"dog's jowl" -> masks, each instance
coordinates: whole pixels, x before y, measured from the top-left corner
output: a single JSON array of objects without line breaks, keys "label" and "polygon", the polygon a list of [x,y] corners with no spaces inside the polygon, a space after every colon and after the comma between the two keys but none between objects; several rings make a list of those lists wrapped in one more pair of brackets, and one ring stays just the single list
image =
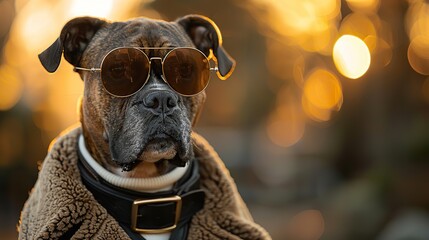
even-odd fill
[{"label": "dog's jowl", "polygon": [[72,19],[63,28],[57,40],[38,56],[43,66],[49,72],[55,72],[63,55],[84,82],[84,90],[80,104],[80,125],[67,130],[56,139],[42,165],[38,179],[22,211],[19,229],[19,239],[270,239],[268,233],[254,222],[235,185],[220,158],[206,140],[192,130],[206,97],[205,90],[211,77],[228,78],[234,70],[235,62],[222,46],[222,36],[214,22],[204,16],[188,15],[171,22],[141,18],[120,22],[109,22],[98,18],[84,17]]}]

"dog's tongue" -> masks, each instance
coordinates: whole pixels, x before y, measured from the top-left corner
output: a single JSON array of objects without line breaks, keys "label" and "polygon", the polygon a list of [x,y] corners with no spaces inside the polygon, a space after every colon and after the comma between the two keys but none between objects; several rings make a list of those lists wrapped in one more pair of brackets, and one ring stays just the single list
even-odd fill
[{"label": "dog's tongue", "polygon": [[170,143],[165,143],[161,144],[157,143],[151,143],[147,145],[140,158],[141,161],[147,162],[154,163],[162,159],[172,159],[176,156],[177,152],[174,144]]}]

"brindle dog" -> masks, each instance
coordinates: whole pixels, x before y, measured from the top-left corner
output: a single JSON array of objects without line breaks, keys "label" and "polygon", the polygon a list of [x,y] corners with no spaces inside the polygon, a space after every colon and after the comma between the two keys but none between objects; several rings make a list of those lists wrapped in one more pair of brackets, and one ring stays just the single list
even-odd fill
[{"label": "brindle dog", "polygon": [[[82,126],[84,138],[91,155],[107,169],[122,176],[147,177],[162,175],[177,166],[182,166],[193,157],[191,137],[191,128],[195,123],[206,97],[205,92],[189,97],[179,95],[162,80],[161,61],[152,61],[149,79],[145,86],[135,94],[126,98],[118,98],[107,93],[103,87],[99,72],[77,71],[84,82],[84,92],[81,103],[80,119]],[[85,17],[75,18],[64,26],[58,39],[38,57],[49,72],[54,72],[59,66],[62,53],[67,61],[76,67],[92,68],[99,67],[105,55],[114,48],[121,47],[195,47],[217,62],[219,70],[218,75],[225,78],[229,76],[234,69],[235,63],[222,46],[222,39],[218,28],[210,19],[197,15],[188,15],[173,22],[168,22],[143,18],[134,19],[124,22],[108,22],[99,18]],[[163,57],[168,51],[161,49],[144,50],[148,57]]]}]

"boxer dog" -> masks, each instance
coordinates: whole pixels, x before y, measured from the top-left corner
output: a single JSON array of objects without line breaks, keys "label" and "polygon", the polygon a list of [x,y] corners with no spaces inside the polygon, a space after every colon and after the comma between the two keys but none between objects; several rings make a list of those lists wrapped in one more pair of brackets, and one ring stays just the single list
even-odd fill
[{"label": "boxer dog", "polygon": [[176,166],[182,166],[193,157],[190,133],[206,97],[204,90],[208,83],[210,72],[209,58],[216,59],[218,66],[218,75],[222,78],[227,78],[233,71],[235,63],[222,46],[222,39],[218,28],[210,19],[195,15],[190,15],[173,22],[167,22],[139,18],[124,22],[109,23],[100,19],[88,17],[76,18],[66,24],[56,42],[38,56],[47,71],[54,72],[59,65],[62,52],[66,60],[74,66],[84,82],[84,92],[81,107],[81,120],[84,139],[92,156],[110,171],[124,176],[143,177],[151,177],[162,174]]},{"label": "boxer dog", "polygon": [[84,91],[80,104],[80,128],[57,140],[44,162],[39,177],[21,216],[20,238],[66,239],[75,238],[118,239],[126,236],[136,239],[231,239],[237,238],[266,239],[270,236],[254,223],[233,182],[220,159],[207,142],[192,132],[206,97],[205,91],[212,73],[216,73],[219,78],[227,79],[235,68],[235,62],[223,48],[221,34],[215,23],[206,17],[198,15],[188,15],[171,22],[142,18],[138,18],[123,22],[111,22],[91,17],[81,17],[73,19],[64,26],[58,39],[38,57],[48,72],[56,72],[62,56],[72,65],[83,81]]}]

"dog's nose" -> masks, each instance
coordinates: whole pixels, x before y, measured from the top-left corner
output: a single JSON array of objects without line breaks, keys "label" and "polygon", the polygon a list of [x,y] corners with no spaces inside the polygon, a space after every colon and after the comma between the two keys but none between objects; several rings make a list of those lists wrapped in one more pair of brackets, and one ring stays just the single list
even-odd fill
[{"label": "dog's nose", "polygon": [[177,96],[173,93],[169,91],[165,91],[163,90],[161,91],[157,90],[159,91],[154,91],[147,94],[143,100],[143,105],[148,109],[150,109],[159,114],[167,114],[173,111],[178,105],[178,96]]}]

